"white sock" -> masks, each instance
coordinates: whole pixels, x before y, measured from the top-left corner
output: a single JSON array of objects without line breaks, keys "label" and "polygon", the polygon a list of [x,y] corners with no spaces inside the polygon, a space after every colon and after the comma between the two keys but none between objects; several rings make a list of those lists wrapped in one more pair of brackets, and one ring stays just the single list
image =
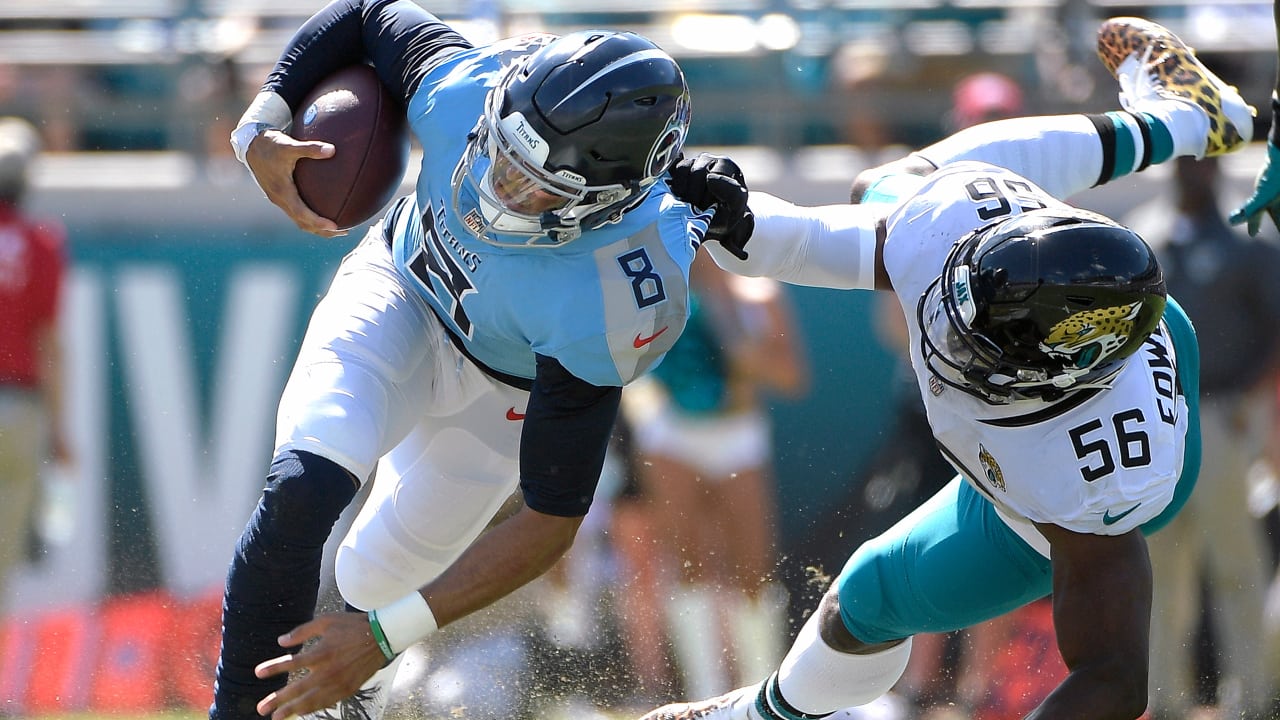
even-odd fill
[{"label": "white sock", "polygon": [[[1173,156],[1191,155],[1198,158],[1202,157],[1206,149],[1209,126],[1208,114],[1192,100],[1171,98],[1160,94],[1146,72],[1140,72],[1134,67],[1144,63],[1145,58],[1130,54],[1118,67],[1115,74],[1121,86],[1120,100],[1123,107],[1130,112],[1147,114],[1164,124],[1173,139],[1174,149]],[[1142,87],[1131,87],[1135,82]]]},{"label": "white sock", "polygon": [[805,624],[778,671],[776,687],[767,688],[766,700],[779,717],[790,717],[797,711],[806,715],[825,715],[844,708],[868,704],[888,692],[903,674],[910,654],[911,638],[888,649],[867,655],[842,653],[826,645],[819,635],[819,616],[816,612]]},{"label": "white sock", "polygon": [[1009,169],[1025,177],[1056,197],[1067,197],[1090,187],[1096,182],[1103,166],[1104,156],[1098,133],[1090,119],[1083,114],[1071,114],[1006,119],[968,127],[915,153],[938,166],[964,160],[980,161]]},{"label": "white sock", "polygon": [[1192,101],[1162,98],[1143,100],[1135,103],[1133,111],[1147,115],[1164,125],[1173,141],[1173,157],[1186,156],[1203,157],[1206,150],[1209,130],[1209,118],[1205,111]]}]

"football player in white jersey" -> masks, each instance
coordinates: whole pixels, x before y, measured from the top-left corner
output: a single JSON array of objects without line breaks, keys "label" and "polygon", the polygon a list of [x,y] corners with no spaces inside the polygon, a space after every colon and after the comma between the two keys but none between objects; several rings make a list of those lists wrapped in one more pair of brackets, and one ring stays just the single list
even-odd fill
[{"label": "football player in white jersey", "polygon": [[1161,26],[1129,17],[1103,23],[1098,52],[1121,81],[1124,112],[1004,120],[965,131],[858,178],[852,205],[805,208],[759,192],[749,195],[756,222],[750,260],[740,263],[709,247],[729,269],[823,287],[893,290],[910,328],[911,358],[936,442],[960,475],[894,527],[857,548],[780,665],[765,681],[706,701],[670,705],[651,712],[644,720],[811,720],[870,702],[889,690],[903,673],[914,633],[948,631],[975,624],[1052,593],[1057,640],[1068,674],[1028,718],[1137,719],[1146,709],[1151,573],[1144,537],[1176,514],[1194,485],[1199,461],[1197,344],[1191,324],[1166,292],[1159,263],[1143,239],[1109,219],[1072,207],[1057,199],[1174,156],[1218,154],[1240,147],[1251,135],[1252,108],[1201,65],[1181,42]]},{"label": "football player in white jersey", "polygon": [[[335,0],[306,22],[293,38],[232,136],[233,146],[269,198],[303,229],[330,237],[339,229],[301,203],[291,175],[298,158],[328,158],[334,149],[323,143],[300,143],[285,132],[308,91],[329,74],[352,63],[368,62],[402,103],[424,153],[415,191],[397,202],[345,260],[311,320],[279,407],[276,446],[266,488],[235,550],[224,594],[222,645],[210,718],[232,720],[312,713],[377,720],[401,652],[442,626],[488,605],[545,572],[569,547],[594,495],[623,386],[655,365],[681,334],[688,316],[688,269],[704,238],[714,238],[744,255],[733,228],[750,226],[743,187],[733,208],[695,208],[675,197],[666,184],[675,176],[688,188],[738,180],[685,169],[673,174],[689,124],[689,94],[680,66],[652,42],[632,33],[586,30],[559,37],[539,34],[477,47],[410,0]],[[371,477],[374,487],[336,555],[337,586],[352,611],[313,619],[324,543],[342,511]],[[519,488],[525,506],[481,535],[504,501]],[[307,671],[287,685],[288,671]]]}]

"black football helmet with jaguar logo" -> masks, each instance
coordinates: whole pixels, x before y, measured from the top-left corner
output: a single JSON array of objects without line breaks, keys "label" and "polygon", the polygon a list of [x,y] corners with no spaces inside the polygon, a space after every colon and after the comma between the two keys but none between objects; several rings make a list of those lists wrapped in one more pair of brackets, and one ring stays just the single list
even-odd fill
[{"label": "black football helmet with jaguar logo", "polygon": [[937,379],[995,405],[1030,398],[1053,401],[1070,391],[1104,384],[1141,345],[1161,319],[1168,298],[1162,270],[1152,249],[1134,232],[1100,215],[1072,208],[1046,208],[1006,218],[979,229],[957,242],[946,260],[942,273],[922,295],[917,310],[923,359]]}]

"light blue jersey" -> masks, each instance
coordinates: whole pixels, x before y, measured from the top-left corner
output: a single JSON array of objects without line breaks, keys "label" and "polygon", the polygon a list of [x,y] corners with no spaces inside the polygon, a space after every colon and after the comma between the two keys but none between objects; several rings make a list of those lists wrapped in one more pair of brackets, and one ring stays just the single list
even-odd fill
[{"label": "light blue jersey", "polygon": [[539,34],[457,53],[426,75],[407,108],[412,129],[425,151],[414,197],[402,200],[386,219],[392,226],[393,254],[397,264],[471,356],[493,370],[527,380],[535,377],[535,353],[553,357],[578,378],[599,386],[622,386],[651,369],[682,333],[688,317],[688,271],[709,217],[672,197],[663,181],[654,186],[641,207],[560,247],[500,247],[478,240],[452,205],[454,172],[466,149],[468,137],[482,113],[487,92],[498,82],[507,63],[553,38]]}]

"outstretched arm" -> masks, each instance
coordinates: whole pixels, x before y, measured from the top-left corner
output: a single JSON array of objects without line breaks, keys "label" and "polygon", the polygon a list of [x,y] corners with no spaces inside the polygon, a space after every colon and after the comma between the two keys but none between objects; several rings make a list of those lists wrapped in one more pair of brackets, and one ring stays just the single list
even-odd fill
[{"label": "outstretched arm", "polygon": [[770,277],[793,284],[842,289],[891,289],[880,258],[884,229],[879,210],[870,206],[854,205],[799,206],[764,192],[751,192],[749,204],[755,216],[755,226],[749,242],[749,257],[745,260],[734,256],[720,244],[710,243],[703,245],[722,268],[741,275]]},{"label": "outstretched arm", "polygon": [[740,275],[771,278],[795,284],[844,289],[889,289],[890,285],[879,258],[884,231],[876,211],[869,208],[838,205],[805,208],[765,193],[749,192],[742,172],[730,158],[703,153],[680,161],[671,171],[668,186],[675,197],[703,211],[715,209],[703,246],[721,268]]},{"label": "outstretched arm", "polygon": [[[1277,63],[1276,84],[1271,100],[1272,116],[1271,125],[1266,144],[1266,159],[1257,177],[1252,195],[1228,219],[1233,224],[1247,223],[1249,235],[1256,235],[1260,229],[1264,212],[1271,218],[1273,224],[1280,230],[1280,53],[1278,53]],[[1276,36],[1280,40],[1280,0],[1272,4]]]},{"label": "outstretched arm", "polygon": [[[569,548],[583,517],[560,517],[540,513],[525,507],[478,538],[446,572],[422,588],[418,594],[429,603],[433,624],[444,625],[488,605],[546,572]],[[372,625],[364,613],[339,612],[322,615],[283,636],[281,646],[292,646],[310,642],[303,650],[267,661],[257,667],[260,678],[306,670],[282,689],[270,694],[258,704],[259,714],[281,720],[318,711],[348,697],[389,660],[379,644],[386,641],[394,653],[404,651],[404,639],[393,638],[389,627],[381,641],[372,630]]]},{"label": "outstretched arm", "polygon": [[520,442],[520,483],[526,507],[482,534],[440,575],[395,603],[363,613],[333,613],[299,626],[281,638],[282,648],[308,643],[301,651],[266,661],[255,669],[260,678],[307,670],[257,704],[259,713],[280,720],[318,710],[351,695],[385,663],[438,629],[501,599],[549,570],[570,547],[594,495],[619,407],[621,386],[594,387],[569,373],[556,359],[539,355],[537,374],[529,399]]}]

